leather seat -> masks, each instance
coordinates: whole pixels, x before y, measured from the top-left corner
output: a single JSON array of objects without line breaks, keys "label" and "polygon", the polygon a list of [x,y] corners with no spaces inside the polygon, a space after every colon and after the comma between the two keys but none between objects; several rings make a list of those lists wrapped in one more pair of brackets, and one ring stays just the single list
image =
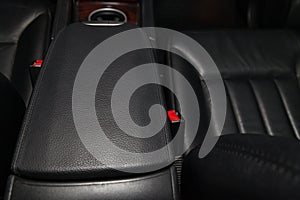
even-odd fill
[{"label": "leather seat", "polygon": [[300,159],[299,155],[300,149],[299,141],[300,137],[300,93],[299,82],[300,68],[299,64],[300,52],[299,38],[296,33],[288,31],[223,31],[217,32],[188,32],[186,33],[200,43],[211,55],[218,67],[222,75],[227,93],[227,113],[225,125],[222,133],[223,135],[217,145],[209,155],[203,159],[198,158],[198,148],[192,151],[185,160],[183,166],[183,193],[185,199],[192,199],[196,196],[205,199],[213,199],[218,197],[236,199],[264,199],[268,198],[279,199],[300,199],[299,189],[300,183]]},{"label": "leather seat", "polygon": [[51,22],[51,18],[49,10],[50,3],[42,1],[3,0],[0,4],[0,91],[0,125],[3,131],[0,140],[0,196],[2,196],[3,189],[9,172],[9,168],[11,159],[19,130],[25,110],[31,96],[32,86],[29,70],[29,66],[35,59],[42,59],[45,54],[50,39],[49,32]]},{"label": "leather seat", "polygon": [[227,102],[227,116],[223,134],[242,133],[246,133],[265,134],[273,136],[283,136],[296,139],[300,139],[300,97],[299,88],[300,52],[299,39],[293,32],[283,31],[228,31],[223,32],[188,33],[188,35],[197,40],[209,53],[214,60],[222,75],[227,92],[228,97]]},{"label": "leather seat", "polygon": [[29,65],[35,60],[42,59],[46,52],[50,39],[49,35],[51,22],[51,14],[48,7],[50,7],[50,3],[43,1],[12,0],[14,1],[5,0],[0,3],[0,26],[2,27],[0,33],[0,43],[1,47],[0,56],[0,71],[11,83],[20,95],[27,106],[32,90],[32,85],[29,72]]}]

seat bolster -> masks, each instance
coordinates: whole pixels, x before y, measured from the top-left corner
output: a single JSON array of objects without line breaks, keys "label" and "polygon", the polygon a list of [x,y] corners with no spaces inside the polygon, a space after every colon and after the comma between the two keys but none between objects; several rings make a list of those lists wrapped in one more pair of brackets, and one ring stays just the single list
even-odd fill
[{"label": "seat bolster", "polygon": [[196,196],[200,196],[204,199],[222,199],[226,198],[233,199],[300,199],[300,193],[299,189],[300,179],[300,155],[295,152],[300,152],[300,145],[298,141],[280,137],[274,137],[259,135],[248,134],[244,135],[230,135],[222,136],[213,150],[208,156],[202,159],[198,159],[198,154],[199,148],[192,151],[184,162],[183,167],[183,194],[186,199],[192,199]]}]

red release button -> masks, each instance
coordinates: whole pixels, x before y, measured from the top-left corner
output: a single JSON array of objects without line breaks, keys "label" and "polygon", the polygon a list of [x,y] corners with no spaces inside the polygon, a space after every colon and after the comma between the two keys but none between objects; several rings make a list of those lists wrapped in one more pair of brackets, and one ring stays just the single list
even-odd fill
[{"label": "red release button", "polygon": [[43,60],[38,60],[34,61],[34,63],[30,66],[35,67],[41,67],[43,63]]},{"label": "red release button", "polygon": [[177,122],[181,122],[179,121],[181,120],[177,114],[178,113],[174,110],[170,110],[169,112],[168,110],[168,116],[169,120],[173,123]]}]

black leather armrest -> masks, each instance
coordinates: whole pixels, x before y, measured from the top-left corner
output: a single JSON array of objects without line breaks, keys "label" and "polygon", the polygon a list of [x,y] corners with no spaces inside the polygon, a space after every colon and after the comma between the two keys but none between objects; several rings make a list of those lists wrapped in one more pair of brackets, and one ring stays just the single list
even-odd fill
[{"label": "black leather armrest", "polygon": [[[137,27],[127,24],[115,27],[99,27],[89,26],[79,23],[75,23],[64,30],[56,39],[51,46],[43,67],[40,78],[37,83],[23,126],[16,151],[13,166],[14,174],[24,177],[38,179],[56,180],[95,179],[129,177],[128,173],[122,172],[122,169],[137,169],[146,165],[142,160],[124,163],[121,167],[118,162],[106,165],[95,158],[85,147],[78,136],[74,123],[72,112],[72,93],[76,75],[82,63],[91,50],[104,40],[116,34],[129,29]],[[137,139],[122,133],[116,125],[110,113],[111,100],[108,96],[121,76],[132,68],[142,64],[153,62],[154,57],[151,51],[147,49],[126,54],[112,63],[98,86],[95,98],[95,107],[98,117],[102,119],[102,124],[106,130],[106,135],[114,144],[127,151],[138,152],[150,152],[160,148],[169,142],[169,132],[167,123],[161,132],[148,140]],[[134,96],[132,111],[134,120],[139,126],[149,122],[148,110],[152,104],[164,104],[163,90],[157,85],[139,90]],[[104,155],[108,159],[117,160],[121,158]]]}]

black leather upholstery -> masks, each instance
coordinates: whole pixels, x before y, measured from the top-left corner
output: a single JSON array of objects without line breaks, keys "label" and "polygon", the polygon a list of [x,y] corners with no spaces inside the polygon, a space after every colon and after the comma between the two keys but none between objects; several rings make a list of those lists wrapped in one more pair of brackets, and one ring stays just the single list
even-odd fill
[{"label": "black leather upholstery", "polygon": [[287,26],[291,28],[299,28],[300,26],[300,14],[299,16],[300,2],[297,0],[292,0],[290,4],[290,9],[287,22]]},{"label": "black leather upholstery", "polygon": [[23,99],[27,106],[32,90],[32,85],[29,72],[29,65],[35,60],[42,59],[46,52],[50,38],[49,36],[51,19],[50,16],[50,12],[48,8],[49,5],[43,1],[20,1],[22,0],[10,1],[6,0],[1,2],[0,7],[0,27],[2,27],[0,33],[0,73],[7,77]]},{"label": "black leather upholstery", "polygon": [[[90,186],[81,186],[78,190],[83,192],[76,199],[155,199],[174,199],[178,197],[177,192],[176,175],[172,168],[168,168],[162,173],[147,175],[121,172],[125,169],[138,169],[157,164],[144,162],[143,158],[135,162],[129,162],[118,165],[119,161],[111,165],[100,162],[85,148],[78,135],[74,125],[72,109],[72,93],[76,75],[83,61],[93,48],[109,37],[121,32],[136,27],[128,24],[116,27],[100,27],[88,26],[81,23],[76,23],[69,26],[59,35],[51,46],[35,89],[23,126],[16,151],[13,167],[13,173],[19,177],[26,178],[28,181],[17,178],[13,178],[10,184],[15,194],[9,195],[9,199],[23,199],[23,193],[29,194],[25,198],[32,199],[38,198],[41,191],[45,194],[45,199],[54,191],[59,198],[71,199],[75,195],[72,191],[78,189],[67,186],[69,181],[89,181],[83,184],[92,184],[95,190],[90,191]],[[167,122],[160,133],[147,139],[141,139],[129,136],[120,131],[111,114],[111,94],[115,84],[123,74],[132,68],[142,64],[153,62],[153,51],[145,49],[140,51],[126,54],[113,62],[105,72],[98,85],[95,100],[95,106],[99,121],[107,137],[120,148],[133,152],[151,152],[167,144],[171,138]],[[147,113],[151,105],[158,104],[165,106],[162,88],[157,85],[148,85],[147,87],[141,88],[134,93],[131,101],[130,110],[133,119],[137,124],[142,125],[149,123]],[[47,188],[38,187],[34,182],[29,188],[26,183],[31,179],[43,181],[64,182],[62,186]],[[124,158],[104,154],[108,159],[115,160]],[[153,75],[158,76],[157,72],[153,70]],[[136,178],[138,182],[132,181]],[[91,179],[95,181],[90,183]]]},{"label": "black leather upholstery", "polygon": [[[300,158],[298,154],[300,146],[299,142],[300,120],[300,103],[299,70],[300,47],[298,35],[294,32],[284,31],[224,31],[222,32],[191,32],[187,33],[201,44],[210,54],[216,63],[223,77],[227,93],[227,115],[222,138],[212,152],[206,158],[199,160],[198,155],[198,148],[189,154],[183,165],[183,192],[185,198],[192,199],[196,196],[201,196],[205,199],[225,198],[234,199],[298,199],[300,194],[296,188],[299,188],[299,168]],[[282,136],[286,138],[275,137],[271,138],[270,136]],[[226,134],[237,134],[235,136]]]},{"label": "black leather upholstery", "polygon": [[[90,51],[101,42],[107,38],[122,31],[136,27],[130,24],[119,27],[97,27],[87,26],[80,23],[77,23],[70,26],[57,38],[52,46],[51,46],[42,71],[34,92],[31,103],[24,121],[13,165],[13,170],[15,174],[25,177],[39,179],[54,179],[54,180],[111,178],[114,177],[128,176],[128,174],[111,169],[134,168],[146,167],[144,161],[133,163],[127,163],[121,166],[105,166],[93,157],[86,149],[79,138],[73,121],[72,104],[72,95],[75,78],[78,70],[81,64]],[[110,96],[116,80],[123,74],[131,68],[146,63],[152,62],[153,56],[144,53],[140,54],[131,54],[121,57],[111,65],[104,78],[98,86],[96,98],[96,109],[98,116],[99,122],[106,133],[108,138],[121,148],[135,152],[151,152],[164,145],[169,141],[169,132],[167,124],[161,133],[147,140],[143,140],[127,136],[119,130],[110,113],[111,101]],[[140,125],[148,122],[149,120],[145,114],[145,110],[148,106],[157,103],[164,105],[162,94],[158,86],[147,88],[146,93],[145,91],[136,96],[133,108],[136,116],[135,122]],[[109,158],[112,159],[121,159],[119,158]]]},{"label": "black leather upholstery", "polygon": [[35,59],[42,59],[46,51],[49,40],[50,16],[48,8],[50,4],[43,1],[7,0],[0,1],[0,125],[3,130],[0,137],[0,197],[1,199],[6,181],[9,174],[10,165],[18,134],[22,121],[25,110],[30,98],[32,89],[32,85],[29,72],[29,66]]},{"label": "black leather upholstery", "polygon": [[2,196],[4,191],[7,178],[10,173],[10,169],[12,157],[17,139],[18,133],[23,117],[25,110],[25,105],[21,98],[14,88],[11,85],[8,79],[1,74],[0,75],[0,109],[1,107],[0,121],[2,130],[0,142],[0,156],[1,160],[0,165],[0,200]]},{"label": "black leather upholstery", "polygon": [[[91,50],[101,42],[107,38],[122,31],[136,27],[130,24],[117,27],[93,27],[78,23],[69,26],[60,34],[51,46],[39,79],[36,86],[29,108],[25,118],[13,164],[13,172],[18,177],[12,177],[7,190],[7,199],[51,199],[55,198],[62,199],[117,199],[178,199],[175,170],[171,167],[161,172],[155,172],[150,175],[143,175],[131,174],[119,171],[124,168],[137,169],[145,166],[143,160],[133,163],[129,162],[121,166],[117,164],[111,165],[104,165],[90,154],[79,139],[72,117],[72,95],[75,78],[80,65]],[[110,96],[115,83],[124,73],[132,68],[145,63],[153,62],[153,53],[149,50],[144,50],[140,52],[129,53],[116,60],[105,73],[107,75],[101,79],[97,89],[96,100],[96,106],[99,122],[103,121],[102,128],[106,130],[107,137],[121,148],[135,152],[144,152],[153,151],[169,142],[170,133],[167,124],[158,135],[144,141],[127,136],[117,128],[110,113],[111,101]],[[137,91],[134,95],[132,110],[133,118],[137,124],[147,124],[148,120],[146,113],[150,106],[156,103],[164,105],[164,98],[160,87],[154,85]],[[113,160],[121,158],[104,155]],[[40,181],[30,181],[34,179]]]},{"label": "black leather upholstery", "polygon": [[154,200],[161,199],[159,200],[179,199],[179,195],[176,191],[177,184],[175,179],[174,170],[166,170],[149,175],[145,175],[134,178],[127,178],[101,181],[73,182],[54,182],[32,181],[13,176],[10,179],[10,188],[7,188],[6,199],[35,200],[41,199],[46,200],[58,199],[71,200],[87,200],[85,199],[94,200]]},{"label": "black leather upholstery", "polygon": [[222,75],[227,92],[228,97],[227,102],[227,116],[223,134],[244,133],[265,134],[275,136],[284,136],[292,138],[300,139],[300,116],[299,69],[300,48],[298,38],[293,32],[283,31],[226,31],[222,32],[192,32],[187,34],[199,42],[209,53],[217,65]]},{"label": "black leather upholstery", "polygon": [[298,141],[282,137],[275,137],[245,134],[246,135],[229,135],[221,137],[214,149],[208,156],[202,159],[197,158],[199,149],[194,149],[186,159],[184,164],[183,189],[183,193],[184,199],[207,199],[284,199],[295,200],[300,198],[299,188],[300,182],[300,157],[298,152],[300,151],[300,145]]},{"label": "black leather upholstery", "polygon": [[[183,193],[185,199],[211,199],[223,197],[242,199],[254,199],[278,198],[299,199],[298,189],[299,184],[300,160],[298,154],[293,153],[299,151],[300,130],[299,57],[300,49],[298,36],[294,32],[282,31],[225,31],[213,32],[186,32],[196,40],[210,53],[220,70],[223,77],[228,96],[228,111],[223,136],[212,153],[202,160],[198,159],[198,149],[193,150],[184,161],[183,176]],[[72,92],[76,75],[81,64],[90,51],[103,40],[115,34],[135,27],[127,24],[119,27],[90,27],[78,23],[70,26],[60,34],[51,47],[27,113],[17,148],[13,165],[13,171],[7,191],[7,199],[70,199],[74,198],[81,199],[178,199],[174,168],[170,167],[160,172],[152,172],[151,174],[135,175],[118,171],[125,168],[138,169],[145,166],[143,161],[121,165],[105,165],[93,157],[82,144],[77,134],[72,117]],[[171,137],[168,123],[160,133],[146,141],[127,136],[118,129],[111,117],[110,100],[112,89],[119,78],[133,67],[154,61],[153,52],[147,49],[139,52],[128,53],[112,63],[105,76],[101,79],[97,89],[95,108],[109,139],[116,145],[125,150],[133,152],[143,152],[154,151],[170,141]],[[147,124],[148,120],[145,114],[150,105],[157,103],[165,106],[163,90],[155,84],[137,92],[131,106],[134,120],[137,124]],[[171,57],[171,63],[176,68],[190,67],[177,62]],[[203,84],[200,79],[192,81],[199,83],[199,90]],[[209,96],[204,103],[209,107]],[[226,134],[237,134],[230,137]],[[269,136],[285,136],[283,138]]]}]

